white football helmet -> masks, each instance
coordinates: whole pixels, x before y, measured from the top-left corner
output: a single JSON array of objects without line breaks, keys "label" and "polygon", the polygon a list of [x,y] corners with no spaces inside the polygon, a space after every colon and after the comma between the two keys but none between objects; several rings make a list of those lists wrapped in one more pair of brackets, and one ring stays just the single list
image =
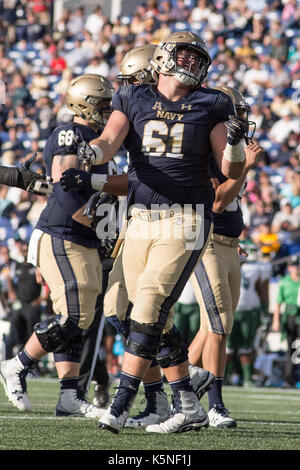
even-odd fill
[{"label": "white football helmet", "polygon": [[[253,138],[256,128],[256,123],[253,121],[249,121],[248,117],[251,109],[248,103],[242,94],[235,88],[225,85],[216,86],[212,88],[217,89],[228,95],[232,100],[235,110],[236,115],[240,117],[245,120],[248,124],[248,132],[245,138],[246,142],[251,140]],[[251,125],[250,134],[249,129]]]},{"label": "white football helmet", "polygon": [[67,107],[76,115],[87,121],[95,124],[99,127],[104,127],[108,119],[111,112],[110,108],[114,87],[110,80],[100,75],[94,74],[85,74],[73,79],[70,83],[67,89]]},{"label": "white football helmet", "polygon": [[153,77],[152,79],[150,61],[157,46],[153,44],[147,44],[135,48],[126,53],[121,62],[120,67],[120,72],[116,77],[126,84],[155,84]]},{"label": "white football helmet", "polygon": [[[211,60],[205,43],[198,34],[186,31],[172,33],[159,43],[150,62],[153,70],[156,74],[173,75],[181,83],[192,88],[198,87],[204,80],[207,74],[208,69],[211,63]],[[188,67],[181,67],[178,64],[178,56],[182,50],[192,51],[196,56],[198,63],[198,68],[197,72],[191,72],[192,64]]]}]

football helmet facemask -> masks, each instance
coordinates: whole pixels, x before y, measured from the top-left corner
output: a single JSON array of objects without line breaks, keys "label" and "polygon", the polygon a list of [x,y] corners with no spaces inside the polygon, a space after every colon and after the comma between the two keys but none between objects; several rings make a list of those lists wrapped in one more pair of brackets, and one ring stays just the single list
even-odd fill
[{"label": "football helmet facemask", "polygon": [[126,53],[121,62],[120,67],[120,72],[117,76],[117,79],[121,80],[125,84],[155,84],[155,80],[152,78],[151,71],[150,61],[157,46],[153,44],[147,44],[135,48]]},{"label": "football helmet facemask", "polygon": [[[196,33],[185,31],[172,33],[168,37],[161,41],[155,50],[152,60],[150,61],[153,71],[159,74],[172,75],[181,83],[194,89],[200,85],[204,80],[207,74],[211,61],[205,42]],[[190,52],[190,58],[183,55],[181,51],[186,51]]]},{"label": "football helmet facemask", "polygon": [[217,89],[228,95],[232,100],[234,107],[236,115],[241,118],[245,120],[248,124],[248,132],[244,137],[247,144],[252,141],[256,128],[256,123],[253,121],[249,121],[248,117],[251,110],[249,105],[243,95],[235,88],[225,85],[218,86],[212,88]]},{"label": "football helmet facemask", "polygon": [[70,83],[67,90],[67,106],[75,115],[80,117],[87,121],[96,124],[97,128],[104,127],[111,113],[111,108],[110,108],[114,87],[110,80],[100,75],[94,74],[85,74],[73,79]]}]

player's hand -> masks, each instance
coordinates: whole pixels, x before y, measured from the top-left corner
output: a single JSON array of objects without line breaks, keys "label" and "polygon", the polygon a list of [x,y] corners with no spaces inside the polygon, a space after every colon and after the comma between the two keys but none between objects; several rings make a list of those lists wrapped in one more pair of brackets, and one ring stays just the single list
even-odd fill
[{"label": "player's hand", "polygon": [[37,157],[37,152],[35,154],[23,163],[22,163],[19,176],[20,180],[20,185],[24,189],[35,194],[40,195],[50,194],[53,191],[52,178],[44,176],[38,173],[34,172],[30,170],[30,166],[33,164]]},{"label": "player's hand", "polygon": [[87,205],[84,211],[83,215],[87,216],[90,220],[92,220],[99,205],[99,200],[102,193],[100,191],[98,192],[97,192],[90,197],[87,203]]},{"label": "player's hand", "polygon": [[77,144],[77,154],[78,160],[82,168],[89,169],[94,164],[96,159],[96,155],[94,151],[90,145],[86,142],[82,140],[77,136],[74,136],[74,139]]},{"label": "player's hand", "polygon": [[61,186],[64,191],[75,190],[88,190],[92,189],[91,183],[91,179],[92,175],[86,171],[78,169],[71,168],[64,171],[61,176],[60,181]]},{"label": "player's hand", "polygon": [[244,257],[247,258],[248,256],[248,254],[239,244],[238,249],[238,253],[240,257]]},{"label": "player's hand", "polygon": [[93,225],[97,223],[99,221],[97,220],[93,220],[96,219],[96,213],[97,209],[100,205],[107,204],[112,204],[117,200],[117,196],[111,195],[107,193],[99,191],[92,195],[89,199],[87,203],[87,205],[85,209],[84,214],[86,216],[91,220],[93,221]]},{"label": "player's hand", "polygon": [[257,163],[261,154],[263,151],[263,149],[258,143],[255,139],[252,139],[245,148],[246,160],[245,167],[250,168],[254,167]]},{"label": "player's hand", "polygon": [[248,122],[243,119],[239,117],[234,115],[230,115],[229,120],[225,122],[226,130],[227,128],[227,140],[230,145],[234,146],[238,144],[241,140],[247,136],[249,127]]}]

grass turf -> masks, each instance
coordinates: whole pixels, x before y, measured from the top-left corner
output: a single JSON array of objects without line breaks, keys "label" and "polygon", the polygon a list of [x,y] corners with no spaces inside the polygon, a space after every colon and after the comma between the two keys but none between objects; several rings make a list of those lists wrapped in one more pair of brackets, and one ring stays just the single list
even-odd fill
[{"label": "grass turf", "polygon": [[[264,388],[256,388],[245,390],[239,387],[224,387],[224,402],[238,423],[237,429],[218,429],[210,428],[202,429],[198,432],[189,432],[180,434],[160,435],[147,433],[143,430],[124,429],[117,435],[98,428],[97,419],[75,418],[54,418],[54,411],[59,391],[58,381],[54,379],[36,379],[28,381],[28,392],[33,408],[33,412],[21,413],[8,401],[1,386],[0,393],[0,450],[65,450],[150,451],[197,451],[270,450],[300,450],[300,389],[291,390]],[[139,393],[131,413],[133,415],[144,408],[143,395]],[[207,410],[207,396],[203,396],[201,403]],[[170,391],[166,385],[166,392]]]}]

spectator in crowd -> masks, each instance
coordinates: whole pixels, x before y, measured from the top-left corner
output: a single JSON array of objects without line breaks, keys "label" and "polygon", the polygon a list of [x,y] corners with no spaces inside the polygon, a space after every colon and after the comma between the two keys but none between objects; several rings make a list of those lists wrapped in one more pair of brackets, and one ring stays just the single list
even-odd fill
[{"label": "spectator in crowd", "polygon": [[[207,21],[208,17],[209,17],[210,11],[208,7],[208,1],[206,0],[198,0],[195,7],[193,8],[191,13],[189,16],[189,21],[192,23],[199,23]],[[171,3],[169,2],[163,2],[166,3]]]},{"label": "spectator in crowd", "polygon": [[174,22],[186,22],[188,19],[190,13],[188,8],[186,6],[184,0],[176,0],[175,4],[174,5],[171,9],[170,16],[171,21]]},{"label": "spectator in crowd", "polygon": [[275,214],[272,223],[271,227],[272,231],[280,234],[280,232],[292,232],[299,229],[300,221],[296,214],[293,213],[293,209],[291,203],[286,199],[281,200],[280,209],[282,209]]},{"label": "spectator in crowd", "polygon": [[29,90],[28,89],[25,78],[23,76],[20,72],[16,72],[13,76],[10,84],[8,88],[12,98],[12,106],[16,106],[23,103],[26,105],[30,103],[31,101],[31,95]]},{"label": "spectator in crowd", "polygon": [[253,237],[255,243],[257,243],[260,248],[262,254],[266,254],[270,255],[274,257],[279,250],[280,246],[280,242],[279,239],[278,234],[273,231],[270,223],[263,223],[258,226],[257,231]]},{"label": "spectator in crowd", "polygon": [[65,58],[60,54],[59,50],[56,49],[53,54],[53,56],[50,62],[50,72],[55,75],[60,75],[62,71],[66,68],[67,64]]},{"label": "spectator in crowd", "polygon": [[[168,0],[163,0],[159,2],[159,7],[158,11],[157,18],[161,23],[162,24],[168,24],[171,22],[171,18],[172,2]],[[192,17],[195,10],[194,8],[189,18],[189,21],[193,21]]]},{"label": "spectator in crowd", "polygon": [[104,15],[103,14],[102,7],[98,5],[94,7],[93,13],[89,14],[86,19],[84,26],[85,29],[91,33],[94,40],[97,41],[98,35],[106,21],[106,19]]},{"label": "spectator in crowd", "polygon": [[250,95],[254,96],[258,96],[263,94],[269,83],[270,77],[269,71],[262,67],[261,61],[260,61],[259,57],[255,56],[250,58],[249,65],[249,69],[245,72],[243,80],[243,84],[245,88],[249,91]]},{"label": "spectator in crowd", "polygon": [[250,37],[246,35],[242,37],[241,46],[240,46],[235,49],[235,53],[236,57],[242,59],[255,56],[255,49],[252,47]]},{"label": "spectator in crowd", "polygon": [[106,60],[105,59],[103,54],[101,50],[98,50],[98,51],[90,61],[89,65],[84,69],[84,73],[91,74],[96,74],[108,77],[109,73],[109,66]]},{"label": "spectator in crowd", "polygon": [[281,113],[282,117],[273,124],[269,132],[269,136],[272,141],[276,143],[282,143],[288,138],[290,133],[293,132],[300,133],[300,120],[298,117],[296,118],[292,115],[292,111],[288,108],[285,108]]},{"label": "spectator in crowd", "polygon": [[283,187],[281,191],[281,195],[289,200],[293,208],[293,209],[299,206],[300,204],[300,170],[296,171],[292,171],[290,181]]},{"label": "spectator in crowd", "polygon": [[10,45],[14,44],[16,37],[16,27],[18,18],[18,14],[24,14],[24,6],[22,0],[12,0],[8,2],[4,0],[0,0],[0,14],[3,24],[4,29],[5,28],[6,32],[6,36],[7,44]]},{"label": "spectator in crowd", "polygon": [[84,6],[80,5],[74,12],[71,12],[70,17],[67,23],[67,28],[69,33],[72,38],[76,38],[77,36],[82,34],[85,24],[85,17]]},{"label": "spectator in crowd", "polygon": [[[300,109],[296,102],[290,98],[286,97],[284,90],[284,86],[281,90],[276,93],[271,103],[270,104],[270,108],[273,113],[279,118],[282,118],[286,112],[287,111],[296,116],[300,114]],[[274,122],[274,117],[273,120]]]}]

